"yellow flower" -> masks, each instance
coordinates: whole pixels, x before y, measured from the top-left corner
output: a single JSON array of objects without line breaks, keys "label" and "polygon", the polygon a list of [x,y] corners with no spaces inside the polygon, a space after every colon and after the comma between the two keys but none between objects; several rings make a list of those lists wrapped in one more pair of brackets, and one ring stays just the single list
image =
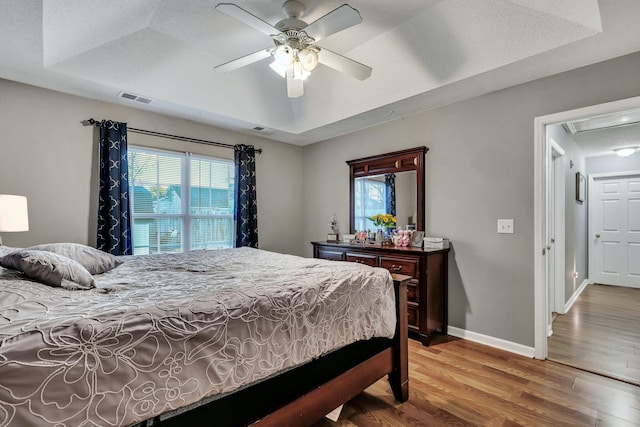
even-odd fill
[{"label": "yellow flower", "polygon": [[390,214],[385,213],[385,214],[380,213],[368,218],[370,220],[374,223],[375,226],[380,227],[380,226],[391,227],[395,226],[397,221],[396,217]]}]

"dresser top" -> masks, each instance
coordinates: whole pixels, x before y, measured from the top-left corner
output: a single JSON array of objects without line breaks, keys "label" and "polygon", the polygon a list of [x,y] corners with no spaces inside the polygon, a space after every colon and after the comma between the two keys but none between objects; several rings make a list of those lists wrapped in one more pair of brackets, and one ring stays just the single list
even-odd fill
[{"label": "dresser top", "polygon": [[378,251],[388,253],[422,254],[439,253],[445,253],[449,251],[449,248],[441,249],[426,249],[419,247],[411,247],[409,246],[405,247],[390,245],[379,246],[374,244],[359,244],[342,242],[316,241],[315,242],[311,242],[314,246],[319,245],[344,249],[359,250]]}]

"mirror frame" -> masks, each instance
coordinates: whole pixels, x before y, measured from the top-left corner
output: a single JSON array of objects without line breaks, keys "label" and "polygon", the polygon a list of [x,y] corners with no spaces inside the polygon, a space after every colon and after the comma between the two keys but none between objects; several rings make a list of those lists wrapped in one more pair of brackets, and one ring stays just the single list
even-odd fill
[{"label": "mirror frame", "polygon": [[346,162],[350,168],[350,187],[349,191],[350,199],[350,233],[354,233],[355,212],[354,209],[354,179],[369,176],[408,171],[416,171],[417,206],[416,211],[417,216],[416,221],[416,230],[425,231],[425,171],[424,162],[428,147],[422,146],[405,150],[393,152],[352,160]]}]

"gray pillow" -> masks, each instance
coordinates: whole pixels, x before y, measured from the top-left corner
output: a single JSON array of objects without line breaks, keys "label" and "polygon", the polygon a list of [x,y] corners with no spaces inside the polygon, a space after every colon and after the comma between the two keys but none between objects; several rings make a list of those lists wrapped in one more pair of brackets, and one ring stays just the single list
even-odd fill
[{"label": "gray pillow", "polygon": [[37,250],[51,252],[70,258],[81,264],[87,270],[92,274],[101,274],[115,268],[124,262],[115,256],[89,246],[75,243],[52,243],[50,244],[43,244],[26,248],[30,250]]},{"label": "gray pillow", "polygon": [[26,276],[39,282],[54,287],[60,287],[71,290],[81,290],[90,289],[95,287],[95,282],[91,274],[81,265],[77,262],[64,256],[51,252],[25,249],[14,251],[0,258],[0,265],[3,267],[16,270],[23,272]]}]

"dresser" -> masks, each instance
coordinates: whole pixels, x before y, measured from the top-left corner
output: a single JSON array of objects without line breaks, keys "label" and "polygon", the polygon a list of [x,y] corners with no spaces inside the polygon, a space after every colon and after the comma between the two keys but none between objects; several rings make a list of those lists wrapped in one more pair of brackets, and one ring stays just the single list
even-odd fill
[{"label": "dresser", "polygon": [[315,258],[360,263],[375,267],[382,267],[394,273],[412,277],[407,285],[408,293],[407,321],[410,336],[417,338],[425,345],[429,345],[431,337],[436,333],[447,334],[447,307],[448,285],[447,271],[448,249],[427,249],[408,247],[364,245],[329,242],[312,242]]}]

